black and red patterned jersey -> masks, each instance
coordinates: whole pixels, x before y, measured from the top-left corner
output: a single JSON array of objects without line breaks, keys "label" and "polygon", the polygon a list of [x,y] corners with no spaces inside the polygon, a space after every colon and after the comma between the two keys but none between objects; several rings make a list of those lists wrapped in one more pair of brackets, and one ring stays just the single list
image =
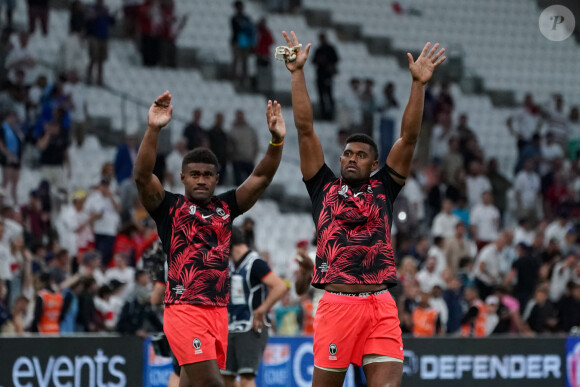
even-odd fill
[{"label": "black and red patterned jersey", "polygon": [[357,186],[350,186],[335,176],[326,164],[310,179],[305,183],[313,204],[313,218],[316,226],[317,238],[317,248],[312,285],[321,289],[327,284],[383,284],[394,286],[396,275],[390,230],[392,222],[393,203],[402,187],[390,177],[389,167],[385,166],[369,179],[368,183]]},{"label": "black and red patterned jersey", "polygon": [[190,201],[184,196],[165,191],[165,196],[159,207],[150,213],[155,220],[168,262],[168,271],[164,301],[165,304],[191,304],[217,306],[227,306],[229,295],[228,258],[229,260],[231,230],[233,219],[241,213],[237,205],[235,190],[231,190],[220,195],[212,197],[210,203],[203,207]]}]

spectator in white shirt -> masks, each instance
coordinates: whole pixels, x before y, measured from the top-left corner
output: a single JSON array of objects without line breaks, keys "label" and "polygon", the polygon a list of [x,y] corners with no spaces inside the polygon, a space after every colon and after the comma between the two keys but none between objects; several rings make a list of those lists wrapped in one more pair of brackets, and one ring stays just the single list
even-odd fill
[{"label": "spectator in white shirt", "polygon": [[521,218],[519,221],[517,226],[514,231],[514,244],[516,245],[520,243],[524,243],[529,246],[533,244],[535,237],[536,233],[530,226],[530,221],[526,218]]},{"label": "spectator in white shirt", "polygon": [[19,33],[19,46],[12,49],[6,58],[5,66],[8,71],[8,79],[13,82],[17,79],[16,71],[23,71],[25,77],[24,81],[26,85],[31,85],[36,78],[35,70],[36,68],[36,57],[35,55],[28,45],[29,41],[29,34],[23,31]]},{"label": "spectator in white shirt", "polygon": [[350,80],[350,87],[343,93],[343,97],[339,101],[341,107],[339,110],[339,116],[338,120],[341,128],[347,128],[351,131],[357,131],[360,129],[362,122],[362,104],[360,96],[360,81],[357,77]]},{"label": "spectator in white shirt", "polygon": [[516,197],[517,209],[518,218],[525,217],[534,222],[538,217],[538,205],[540,198],[541,190],[541,181],[539,175],[534,171],[535,165],[535,161],[532,159],[527,159],[524,164],[524,168],[516,175],[514,183],[514,189]]},{"label": "spectator in white shirt", "polygon": [[79,274],[86,277],[90,277],[94,278],[95,282],[99,286],[106,284],[107,280],[101,269],[101,258],[99,253],[95,251],[89,251],[83,255],[82,262],[79,268]]},{"label": "spectator in white shirt", "polygon": [[63,87],[63,93],[69,97],[70,105],[70,115],[72,135],[76,140],[79,146],[83,144],[85,136],[85,124],[88,118],[88,106],[85,86],[79,79],[77,71],[73,70],[68,73],[67,82]]},{"label": "spectator in white shirt", "polygon": [[451,113],[447,111],[442,111],[438,117],[438,122],[432,129],[431,141],[430,148],[431,146],[430,159],[442,160],[449,150],[449,140],[456,135],[452,122]]},{"label": "spectator in white shirt", "polygon": [[111,191],[109,185],[110,183],[108,179],[102,179],[99,185],[96,186],[88,197],[85,206],[88,213],[96,218],[93,224],[95,236],[95,249],[101,253],[103,263],[103,267],[107,267],[112,257],[113,247],[120,221],[120,214],[119,216],[120,206],[117,197]]},{"label": "spectator in white shirt", "polygon": [[432,224],[431,232],[431,236],[434,237],[441,236],[445,238],[452,238],[455,234],[455,225],[461,220],[457,216],[452,213],[453,207],[453,202],[447,198],[442,201],[442,207],[441,211],[435,217]]},{"label": "spectator in white shirt", "polygon": [[415,221],[420,222],[424,219],[425,215],[425,211],[424,204],[425,197],[418,180],[412,175],[408,177],[404,187],[401,193],[408,201],[411,208],[411,214],[407,214],[413,217]]},{"label": "spectator in white shirt", "polygon": [[545,234],[545,240],[549,241],[553,239],[557,240],[561,251],[566,245],[566,235],[569,229],[573,227],[573,224],[569,220],[569,214],[565,211],[560,211],[557,219],[552,222],[546,227]]},{"label": "spectator in white shirt", "polygon": [[507,119],[507,126],[510,133],[516,137],[519,152],[520,154],[525,146],[531,143],[533,135],[538,132],[539,127],[538,120],[539,117],[537,108],[534,102],[531,94],[526,94],[523,107],[513,116]]},{"label": "spectator in white shirt", "polygon": [[470,212],[470,220],[471,234],[476,241],[479,249],[498,238],[499,232],[500,214],[498,209],[494,206],[491,191],[485,191],[482,195],[482,203],[475,205]]},{"label": "spectator in white shirt", "polygon": [[176,143],[174,148],[170,154],[166,158],[166,169],[164,185],[165,185],[165,189],[171,192],[184,194],[184,186],[181,182],[182,163],[184,156],[187,152],[187,142],[185,138],[180,138]]},{"label": "spectator in white shirt", "polygon": [[437,284],[444,283],[442,279],[440,273],[436,272],[437,260],[435,256],[429,256],[425,262],[424,268],[417,273],[416,278],[420,285],[421,291],[425,292],[430,293],[433,287]]},{"label": "spectator in white shirt", "polygon": [[116,253],[113,259],[115,267],[110,268],[105,272],[105,276],[108,283],[115,279],[125,285],[118,296],[126,302],[132,294],[135,284],[135,269],[129,266],[129,257],[124,253]]},{"label": "spectator in white shirt", "polygon": [[480,161],[475,160],[470,163],[469,170],[469,174],[466,179],[466,183],[467,195],[469,207],[471,209],[477,204],[481,203],[482,194],[487,191],[491,191],[492,187],[490,182],[488,178],[483,173],[483,167]]},{"label": "spectator in white shirt", "polygon": [[71,196],[72,201],[72,205],[62,207],[58,220],[59,238],[61,246],[66,249],[72,257],[82,258],[82,254],[90,249],[94,243],[94,234],[92,228],[93,220],[99,215],[95,214],[91,215],[84,210],[84,207],[87,195],[86,191],[79,189],[74,192]]},{"label": "spectator in white shirt", "polygon": [[428,251],[428,257],[435,257],[436,261],[436,266],[435,271],[440,274],[444,271],[447,266],[446,257],[444,252],[445,244],[445,239],[441,236],[436,236],[433,241],[433,245]]},{"label": "spectator in white shirt", "polygon": [[487,245],[482,249],[477,257],[474,267],[475,283],[480,295],[485,298],[493,293],[494,287],[500,284],[502,280],[501,276],[503,264],[502,266],[503,249],[506,247],[506,238],[504,234],[500,234],[496,241]]},{"label": "spectator in white shirt", "polygon": [[578,268],[580,264],[577,254],[572,252],[567,255],[565,259],[557,263],[554,267],[550,283],[549,293],[549,297],[552,302],[558,302],[565,293],[568,282],[573,281],[580,281]]}]

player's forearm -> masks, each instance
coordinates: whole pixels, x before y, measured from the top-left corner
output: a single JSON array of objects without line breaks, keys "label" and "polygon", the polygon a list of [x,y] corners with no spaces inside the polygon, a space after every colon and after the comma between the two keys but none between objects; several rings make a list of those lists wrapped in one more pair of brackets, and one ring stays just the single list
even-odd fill
[{"label": "player's forearm", "polygon": [[304,73],[302,69],[292,72],[292,101],[295,125],[299,135],[304,131],[312,130],[313,120],[313,111],[311,102],[307,91]]},{"label": "player's forearm", "polygon": [[145,134],[138,151],[133,170],[133,177],[137,183],[149,179],[153,173],[153,170],[155,165],[157,150],[159,130],[154,128],[148,127]]},{"label": "player's forearm", "polygon": [[407,143],[416,143],[420,132],[424,105],[424,84],[417,81],[413,81],[412,84],[408,103],[405,109],[404,114],[402,119],[401,136]]},{"label": "player's forearm", "polygon": [[288,290],[288,289],[281,280],[280,283],[275,286],[269,288],[269,292],[267,297],[259,307],[261,309],[266,313],[272,308],[275,303],[281,299]]},{"label": "player's forearm", "polygon": [[[257,177],[264,179],[265,189],[272,180],[278,168],[281,161],[282,153],[283,149],[283,145],[274,146],[270,144],[267,149],[266,153],[264,156],[256,166],[252,174]],[[281,143],[285,139],[281,138],[273,138],[271,143],[277,144]]]},{"label": "player's forearm", "polygon": [[298,295],[301,295],[307,292],[312,279],[312,272],[306,272],[302,270],[300,270],[297,277],[295,281],[295,290]]}]

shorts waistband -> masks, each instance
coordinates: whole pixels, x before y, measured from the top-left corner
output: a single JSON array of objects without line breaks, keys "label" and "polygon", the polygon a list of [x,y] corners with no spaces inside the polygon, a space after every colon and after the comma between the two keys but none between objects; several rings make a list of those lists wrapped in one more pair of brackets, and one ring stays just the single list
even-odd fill
[{"label": "shorts waistband", "polygon": [[329,302],[339,304],[361,304],[381,302],[386,302],[392,299],[391,295],[387,289],[374,292],[350,293],[326,291],[321,299]]},{"label": "shorts waistband", "polygon": [[374,295],[376,296],[381,294],[386,293],[390,290],[387,289],[371,292],[352,292],[354,293],[348,292],[343,292],[327,291],[327,292],[335,295],[353,297],[361,297],[363,298],[371,296],[369,295]]}]

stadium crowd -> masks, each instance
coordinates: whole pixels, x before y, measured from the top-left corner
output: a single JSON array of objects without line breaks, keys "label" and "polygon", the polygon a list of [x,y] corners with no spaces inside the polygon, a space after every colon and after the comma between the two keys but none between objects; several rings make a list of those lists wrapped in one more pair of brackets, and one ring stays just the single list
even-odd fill
[{"label": "stadium crowd", "polygon": [[[484,133],[486,128],[470,128],[467,112],[456,112],[448,85],[443,84],[426,92],[423,140],[426,151],[420,154],[395,207],[395,255],[400,285],[390,290],[397,299],[402,331],[417,336],[449,335],[478,336],[507,333],[528,335],[577,331],[580,326],[580,145],[580,122],[577,105],[568,107],[557,93],[548,104],[538,104],[528,94],[522,107],[506,121],[506,129],[516,137],[518,158],[512,178],[479,146],[477,133]],[[158,241],[155,226],[139,202],[131,175],[138,144],[136,133],[129,131],[114,157],[103,164],[100,175],[87,183],[80,162],[87,146],[101,146],[85,135],[89,114],[82,76],[90,84],[94,65],[97,69],[97,84],[102,84],[102,63],[106,58],[105,41],[113,19],[99,1],[87,11],[75,0],[71,6],[71,34],[64,43],[58,77],[53,81],[43,75],[34,52],[28,49],[28,32],[3,29],[0,38],[0,162],[2,169],[0,240],[0,326],[3,333],[59,333],[111,331],[142,335],[162,329],[160,309],[150,303],[152,283],[149,271],[144,270],[143,255]],[[252,169],[257,150],[256,135],[239,110],[230,130],[226,130],[223,115],[217,114],[212,129],[200,126],[202,110],[196,108],[172,154],[159,156],[156,173],[170,191],[181,192],[178,172],[186,150],[201,146],[213,149],[223,167],[221,180],[239,184]],[[352,79],[350,93],[336,97],[338,109],[326,109],[320,116],[337,122],[342,134],[361,130],[373,136],[373,127],[393,122],[389,110],[399,108],[393,85],[385,85],[382,97],[375,97],[372,80]],[[161,35],[150,36],[153,20],[141,18],[138,3],[129,1],[124,20],[128,37],[140,36],[144,64],[150,66],[152,57],[167,57],[173,67],[172,55],[152,55],[151,50],[174,52],[174,37],[185,20],[172,14],[170,2],[146,2],[146,7],[166,6],[169,24],[159,30]],[[312,289],[300,296],[289,291],[271,313],[275,331],[282,335],[310,334],[319,291]],[[21,167],[40,169],[43,179],[24,201],[16,195]],[[297,272],[305,269],[290,255],[285,273],[279,273],[291,289]],[[90,41],[90,59],[87,67],[76,60],[85,33]],[[253,221],[247,218],[244,228],[248,245],[259,250],[259,242],[253,239]],[[311,243],[297,240],[297,256],[312,259]],[[44,20],[42,10],[31,12],[32,27],[36,19]],[[234,177],[226,178],[226,170],[233,170]],[[163,35],[167,46],[155,38]],[[341,116],[328,117],[338,110]]]}]

